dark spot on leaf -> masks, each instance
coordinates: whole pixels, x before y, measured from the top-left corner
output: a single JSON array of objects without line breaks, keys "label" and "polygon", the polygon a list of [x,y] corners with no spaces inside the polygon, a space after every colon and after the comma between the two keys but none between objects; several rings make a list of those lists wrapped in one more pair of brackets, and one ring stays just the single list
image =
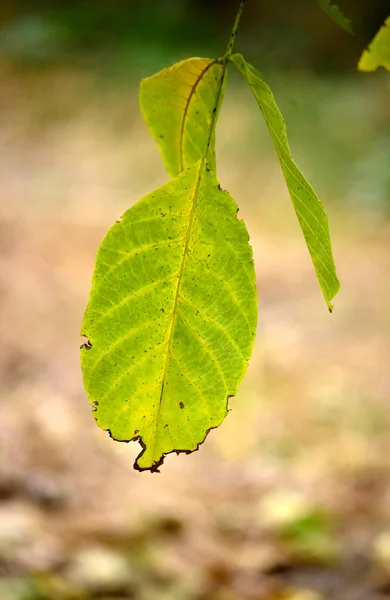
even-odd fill
[{"label": "dark spot on leaf", "polygon": [[180,402],[179,405],[181,409],[184,409],[184,405],[183,402]]},{"label": "dark spot on leaf", "polygon": [[[80,349],[85,348],[87,350],[91,349],[92,348],[92,344],[88,338],[86,338],[86,340],[80,347]],[[87,337],[85,336],[84,336],[82,337]]]}]

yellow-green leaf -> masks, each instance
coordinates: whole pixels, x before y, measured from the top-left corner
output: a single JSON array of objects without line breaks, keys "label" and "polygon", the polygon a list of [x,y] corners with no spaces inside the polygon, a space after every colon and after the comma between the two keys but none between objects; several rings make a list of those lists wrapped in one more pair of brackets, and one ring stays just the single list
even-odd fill
[{"label": "yellow-green leaf", "polygon": [[98,424],[119,441],[139,440],[143,449],[136,461],[135,469],[156,471],[169,452],[192,452],[203,442],[209,430],[219,425],[226,415],[228,398],[235,394],[252,351],[257,319],[257,300],[252,252],[244,223],[236,217],[237,205],[228,193],[221,190],[213,172],[209,170],[204,158],[182,174],[138,202],[108,232],[98,251],[91,292],[81,331],[90,340],[82,347],[81,356],[84,382]]},{"label": "yellow-green leaf", "polygon": [[[154,138],[159,146],[166,169],[171,177],[175,177],[187,168],[191,166],[204,156],[208,142],[211,121],[213,117],[213,111],[217,111],[222,99],[223,87],[222,77],[225,73],[224,67],[215,60],[199,58],[190,58],[162,70],[151,77],[142,80],[139,99],[142,114]],[[210,168],[216,172],[213,129],[207,158]]]},{"label": "yellow-green leaf", "polygon": [[245,61],[242,55],[236,53],[231,58],[248,83],[258,103],[268,128],[276,150],[299,222],[308,247],[323,294],[330,310],[332,310],[331,302],[339,289],[339,282],[336,274],[331,245],[327,217],[322,204],[292,158],[288,142],[285,123],[271,91],[255,68]]},{"label": "yellow-green leaf", "polygon": [[382,66],[390,72],[390,17],[388,17],[384,24],[375,36],[368,49],[363,52],[358,65],[358,69],[362,71],[374,71]]}]

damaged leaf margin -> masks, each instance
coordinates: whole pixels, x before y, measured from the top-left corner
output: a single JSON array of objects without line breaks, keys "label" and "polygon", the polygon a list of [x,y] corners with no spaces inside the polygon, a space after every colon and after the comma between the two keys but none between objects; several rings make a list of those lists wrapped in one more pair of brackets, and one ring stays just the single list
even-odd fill
[{"label": "damaged leaf margin", "polygon": [[227,399],[235,395],[252,353],[257,321],[257,298],[252,252],[244,223],[237,218],[237,205],[227,192],[222,191],[214,174],[203,159],[164,186],[141,200],[112,227],[99,248],[90,299],[81,329],[90,342],[81,349],[84,384],[98,424],[118,441],[139,440],[143,449],[134,466],[138,470],[157,471],[167,453],[196,451],[211,429],[218,427],[227,414]]}]

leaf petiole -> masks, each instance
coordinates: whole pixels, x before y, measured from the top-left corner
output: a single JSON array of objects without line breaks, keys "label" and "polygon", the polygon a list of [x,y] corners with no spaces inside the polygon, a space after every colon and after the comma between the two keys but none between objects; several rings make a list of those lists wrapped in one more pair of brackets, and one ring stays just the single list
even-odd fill
[{"label": "leaf petiole", "polygon": [[240,0],[239,6],[233,26],[231,34],[227,48],[224,57],[226,61],[232,54],[239,26],[243,12],[244,6],[246,0]]},{"label": "leaf petiole", "polygon": [[204,155],[204,165],[209,151],[210,145],[213,139],[216,125],[221,104],[222,104],[223,90],[226,77],[229,58],[231,56],[234,46],[245,3],[246,0],[240,0],[239,7],[237,12],[228,44],[224,57],[215,62],[220,63],[223,65],[219,81],[219,88],[217,93],[215,106],[212,113],[208,135]]}]

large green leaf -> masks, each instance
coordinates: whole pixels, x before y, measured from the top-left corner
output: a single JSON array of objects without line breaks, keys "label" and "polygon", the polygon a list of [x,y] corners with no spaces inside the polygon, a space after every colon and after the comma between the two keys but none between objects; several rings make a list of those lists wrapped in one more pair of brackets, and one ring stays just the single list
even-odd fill
[{"label": "large green leaf", "polygon": [[336,273],[332,253],[327,217],[322,204],[309,184],[293,160],[289,147],[285,123],[271,91],[255,68],[245,61],[242,55],[236,54],[231,57],[231,61],[236,65],[247,81],[259,105],[273,141],[286,181],[294,207],[306,241],[324,297],[330,310],[332,310],[331,301],[339,289],[339,283]]},{"label": "large green leaf", "polygon": [[390,17],[388,17],[384,24],[375,36],[368,49],[363,52],[358,65],[358,69],[362,71],[374,71],[381,66],[390,71]]},{"label": "large green leaf", "polygon": [[90,298],[81,332],[90,340],[82,348],[81,355],[84,383],[98,423],[118,441],[140,440],[143,450],[136,460],[135,469],[156,471],[166,454],[172,452],[192,452],[202,443],[209,430],[219,425],[227,414],[227,399],[235,394],[252,351],[257,319],[257,300],[252,252],[244,223],[236,217],[237,205],[228,193],[221,190],[213,172],[206,167],[206,160],[202,159],[178,177],[138,202],[108,232],[98,251]]},{"label": "large green leaf", "polygon": [[[159,146],[165,166],[170,176],[175,177],[185,169],[191,166],[204,156],[209,137],[210,125],[221,102],[226,70],[215,60],[199,58],[190,58],[162,70],[151,77],[142,80],[140,90],[140,105],[143,116],[154,138]],[[214,127],[207,157],[210,168],[216,173],[214,145]]]},{"label": "large green leaf", "polygon": [[337,5],[332,3],[331,0],[316,0],[317,3],[328,16],[341,28],[350,33],[353,33],[352,29],[352,25],[350,20],[344,16],[340,9]]}]

